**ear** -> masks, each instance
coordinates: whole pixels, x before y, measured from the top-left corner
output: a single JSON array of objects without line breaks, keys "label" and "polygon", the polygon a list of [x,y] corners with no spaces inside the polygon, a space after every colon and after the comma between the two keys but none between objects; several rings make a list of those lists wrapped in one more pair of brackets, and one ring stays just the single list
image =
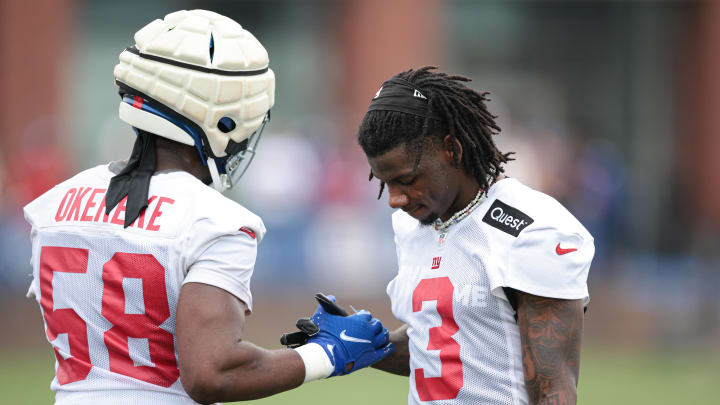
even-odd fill
[{"label": "ear", "polygon": [[[449,135],[446,135],[443,139],[443,146],[446,158],[449,163],[455,166],[455,155],[457,152],[457,162],[459,168],[462,162],[463,149],[460,142]],[[455,146],[455,150],[453,150],[453,142]]]}]

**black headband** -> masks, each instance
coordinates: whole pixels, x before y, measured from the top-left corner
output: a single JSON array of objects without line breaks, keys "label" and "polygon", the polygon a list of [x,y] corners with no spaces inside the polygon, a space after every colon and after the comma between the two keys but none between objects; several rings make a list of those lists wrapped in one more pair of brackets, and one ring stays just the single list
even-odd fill
[{"label": "black headband", "polygon": [[422,117],[427,117],[437,119],[441,118],[429,113],[428,99],[414,84],[406,80],[398,78],[394,78],[385,82],[372,100],[369,107],[368,111],[393,111],[405,113]]}]

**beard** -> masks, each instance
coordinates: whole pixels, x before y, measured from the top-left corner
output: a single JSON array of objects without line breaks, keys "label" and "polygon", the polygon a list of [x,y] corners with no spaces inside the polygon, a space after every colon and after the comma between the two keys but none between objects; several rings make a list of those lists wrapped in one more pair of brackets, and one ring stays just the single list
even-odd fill
[{"label": "beard", "polygon": [[422,226],[428,226],[433,225],[438,218],[438,214],[432,213],[427,216],[419,220],[418,220]]}]

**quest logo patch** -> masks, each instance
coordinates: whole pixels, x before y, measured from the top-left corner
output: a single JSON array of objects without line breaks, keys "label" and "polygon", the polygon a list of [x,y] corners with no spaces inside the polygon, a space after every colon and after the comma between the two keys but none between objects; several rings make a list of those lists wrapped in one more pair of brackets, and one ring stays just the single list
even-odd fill
[{"label": "quest logo patch", "polygon": [[499,200],[496,200],[489,209],[483,219],[483,222],[514,236],[517,237],[521,231],[534,222],[532,218],[517,209],[506,204]]}]

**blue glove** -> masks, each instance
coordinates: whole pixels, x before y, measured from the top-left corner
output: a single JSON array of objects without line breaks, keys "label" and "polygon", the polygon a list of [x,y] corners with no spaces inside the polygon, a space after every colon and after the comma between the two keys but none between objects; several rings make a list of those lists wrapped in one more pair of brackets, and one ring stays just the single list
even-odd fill
[{"label": "blue glove", "polygon": [[[348,374],[372,364],[383,359],[395,351],[394,345],[389,341],[389,331],[383,327],[380,321],[372,316],[368,311],[362,310],[346,317],[327,313],[319,304],[311,319],[319,328],[319,332],[308,339],[308,343],[316,343],[324,349],[334,367],[334,372],[329,376],[334,376]],[[331,301],[335,301],[334,297],[330,296]]]}]

